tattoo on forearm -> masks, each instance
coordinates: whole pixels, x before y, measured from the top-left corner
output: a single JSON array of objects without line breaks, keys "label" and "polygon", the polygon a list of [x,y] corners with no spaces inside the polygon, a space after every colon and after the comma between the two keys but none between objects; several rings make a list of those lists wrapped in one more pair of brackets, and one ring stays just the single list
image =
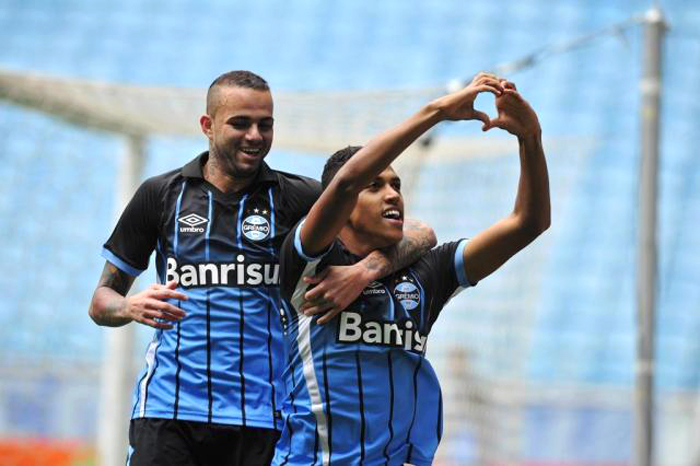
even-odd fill
[{"label": "tattoo on forearm", "polygon": [[423,223],[411,219],[407,219],[404,228],[404,238],[396,245],[386,249],[381,252],[375,251],[366,257],[363,263],[367,269],[380,276],[386,276],[413,263],[434,246],[435,241],[433,231]]},{"label": "tattoo on forearm", "polygon": [[133,278],[116,267],[112,263],[107,263],[104,268],[98,286],[103,286],[114,290],[123,296],[125,296],[130,288],[134,280]]},{"label": "tattoo on forearm", "polygon": [[[91,315],[97,324],[101,325],[114,327],[124,325],[130,322],[130,318],[124,316],[124,308],[126,304],[124,297],[128,292],[135,278],[120,270],[111,263],[106,263],[99,281],[93,299]],[[100,288],[107,288],[117,293],[116,295],[112,293],[101,292]],[[97,298],[99,292],[100,297]]]}]

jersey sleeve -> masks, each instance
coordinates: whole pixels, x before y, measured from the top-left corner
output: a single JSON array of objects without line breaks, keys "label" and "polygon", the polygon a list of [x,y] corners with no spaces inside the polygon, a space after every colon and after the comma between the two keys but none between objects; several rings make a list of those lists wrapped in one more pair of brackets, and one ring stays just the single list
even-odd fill
[{"label": "jersey sleeve", "polygon": [[319,263],[331,250],[335,246],[335,242],[330,244],[324,251],[315,256],[310,256],[304,251],[300,236],[301,228],[305,220],[305,216],[297,224],[287,236],[283,244],[280,254],[280,281],[282,297],[291,301],[294,293],[299,286],[299,280],[306,275],[313,275]]},{"label": "jersey sleeve", "polygon": [[156,245],[159,231],[160,216],[163,210],[162,201],[159,192],[159,183],[154,179],[149,179],[140,186],[124,210],[111,235],[103,247],[102,256],[121,270],[133,276],[137,276],[148,268],[148,261]]},{"label": "jersey sleeve", "polygon": [[442,309],[452,297],[469,287],[476,285],[468,280],[464,265],[463,255],[467,240],[463,239],[458,241],[445,243],[440,245],[429,252],[417,262],[414,268],[425,288],[425,292],[428,296],[429,325],[432,326]]}]

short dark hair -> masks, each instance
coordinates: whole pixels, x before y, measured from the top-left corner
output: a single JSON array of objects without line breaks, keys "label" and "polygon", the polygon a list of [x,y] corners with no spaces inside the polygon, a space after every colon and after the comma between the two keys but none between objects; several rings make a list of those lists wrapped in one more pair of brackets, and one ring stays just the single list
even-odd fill
[{"label": "short dark hair", "polygon": [[207,94],[207,114],[211,114],[215,107],[214,102],[216,95],[216,89],[219,87],[238,87],[261,91],[270,91],[268,83],[260,76],[250,71],[242,70],[236,70],[227,72],[221,75],[214,80],[209,87]]},{"label": "short dark hair", "polygon": [[325,164],[321,179],[323,190],[328,186],[335,175],[346,162],[363,147],[361,146],[348,146],[332,154]]}]

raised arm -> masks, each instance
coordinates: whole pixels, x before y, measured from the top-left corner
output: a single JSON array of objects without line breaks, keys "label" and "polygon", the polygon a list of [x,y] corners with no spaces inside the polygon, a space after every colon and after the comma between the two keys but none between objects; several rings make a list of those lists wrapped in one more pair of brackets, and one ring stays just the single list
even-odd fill
[{"label": "raised arm", "polygon": [[427,130],[442,120],[465,120],[478,119],[488,126],[489,120],[487,115],[474,109],[473,104],[477,94],[488,91],[498,96],[502,94],[503,89],[499,81],[495,76],[481,73],[468,86],[457,92],[432,101],[407,120],[373,139],[348,161],[338,172],[311,209],[300,232],[302,246],[307,255],[318,255],[333,241],[348,219],[353,209],[359,193],[365,187],[413,142]]},{"label": "raised arm", "polygon": [[187,300],[187,296],[183,293],[174,290],[178,282],[172,281],[166,285],[154,284],[142,291],[131,296],[126,295],[136,279],[107,261],[90,303],[89,314],[95,323],[102,326],[116,327],[125,325],[133,321],[159,329],[167,330],[173,328],[172,323],[180,320],[186,315],[183,310],[166,302],[167,299]]},{"label": "raised arm", "polygon": [[550,199],[547,167],[542,145],[540,125],[536,114],[528,103],[517,91],[514,84],[503,80],[503,87],[507,90],[495,100],[499,116],[487,125],[486,130],[496,127],[503,129],[516,136],[519,144],[520,176],[515,203],[512,213],[471,239],[464,249],[463,257],[466,276],[471,283],[475,283],[488,276],[519,251],[530,243],[550,226]]}]

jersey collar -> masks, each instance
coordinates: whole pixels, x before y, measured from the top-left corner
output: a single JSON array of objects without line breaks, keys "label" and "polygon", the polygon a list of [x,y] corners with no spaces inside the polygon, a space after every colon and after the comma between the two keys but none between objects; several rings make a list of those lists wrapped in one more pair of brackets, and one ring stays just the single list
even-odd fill
[{"label": "jersey collar", "polygon": [[[202,168],[209,156],[208,151],[204,151],[191,161],[184,166],[181,171],[183,176],[191,178],[195,178],[204,179]],[[253,184],[262,183],[278,183],[278,179],[273,170],[263,161]]]}]

